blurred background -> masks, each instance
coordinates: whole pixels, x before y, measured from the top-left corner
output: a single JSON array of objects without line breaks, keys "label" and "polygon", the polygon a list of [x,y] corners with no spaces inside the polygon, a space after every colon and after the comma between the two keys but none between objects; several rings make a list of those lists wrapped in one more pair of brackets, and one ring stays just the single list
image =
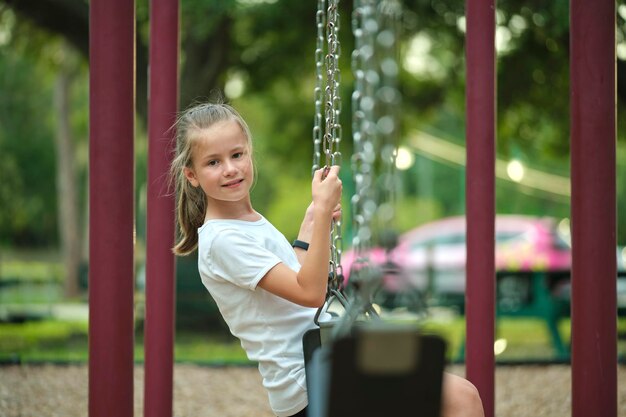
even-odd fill
[{"label": "blurred background", "polygon": [[[0,0],[0,362],[85,361],[87,356],[88,220],[88,2],[84,0]],[[524,215],[545,226],[549,236],[542,247],[527,228],[516,229],[501,240],[526,243],[508,250],[510,254],[530,253],[531,263],[524,266],[517,255],[499,265],[497,352],[501,360],[568,360],[568,261],[553,267],[546,260],[552,251],[569,252],[569,1],[500,0],[497,12],[497,123],[496,208],[499,215]],[[259,180],[253,192],[253,204],[291,240],[295,237],[310,197],[315,71],[315,2],[279,0],[181,0],[180,109],[222,93],[246,118],[253,131]],[[405,249],[416,229],[465,213],[465,122],[464,3],[439,0],[404,0],[403,5],[399,86],[403,96],[394,227]],[[244,354],[225,328],[213,303],[198,279],[194,257],[177,259],[177,330],[176,359],[206,362],[245,362]],[[137,360],[143,359],[142,343],[147,156],[148,0],[137,0],[135,181],[136,241],[136,296]],[[464,252],[464,237],[458,228],[454,235],[437,234],[420,247],[430,248],[429,274],[417,288],[433,307],[429,325],[443,332],[451,343],[450,358],[462,360],[464,323],[462,294],[463,260],[456,264],[452,279],[445,281],[447,266],[436,266],[437,253],[449,260],[451,251]],[[626,4],[617,7],[617,181],[618,213],[626,213]],[[350,19],[352,1],[340,2],[341,79],[345,199],[344,208],[350,207],[351,179],[350,95],[354,84],[349,62],[353,43]],[[618,219],[616,256],[623,270],[626,239],[626,216]],[[350,212],[344,211],[344,250],[350,254]],[[619,280],[620,307],[626,308],[624,280]],[[388,305],[389,309],[406,308],[400,301]],[[626,332],[623,314],[619,319],[620,333]],[[620,355],[626,355],[625,341],[620,340]]]}]

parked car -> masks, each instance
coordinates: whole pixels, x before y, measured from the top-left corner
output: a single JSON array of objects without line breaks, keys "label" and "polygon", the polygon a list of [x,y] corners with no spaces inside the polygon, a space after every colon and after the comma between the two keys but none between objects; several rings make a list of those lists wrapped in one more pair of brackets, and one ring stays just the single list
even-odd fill
[{"label": "parked car", "polygon": [[[466,224],[465,215],[441,219],[419,226],[399,236],[397,244],[393,249],[374,247],[361,257],[371,264],[383,267],[383,293],[398,293],[408,289],[420,291],[425,294],[450,295],[463,296],[465,289],[466,248]],[[495,223],[495,270],[520,271],[543,271],[568,270],[571,265],[571,250],[567,225],[552,217],[539,217],[520,215],[497,215]],[[342,258],[343,269],[346,280],[350,280],[353,269],[358,269],[364,262],[358,260],[354,251],[348,249]]]}]

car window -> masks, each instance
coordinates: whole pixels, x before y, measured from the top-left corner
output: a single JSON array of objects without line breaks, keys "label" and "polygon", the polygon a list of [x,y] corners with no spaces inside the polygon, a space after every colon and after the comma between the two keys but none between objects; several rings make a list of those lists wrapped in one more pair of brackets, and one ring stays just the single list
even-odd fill
[{"label": "car window", "polygon": [[433,246],[448,245],[462,244],[466,243],[465,234],[456,233],[454,234],[450,234],[435,236],[431,238],[422,241],[414,242],[411,246],[412,249],[424,248]]},{"label": "car window", "polygon": [[570,243],[564,239],[556,233],[553,233],[552,236],[553,247],[559,250],[570,250],[571,248]]},{"label": "car window", "polygon": [[497,232],[496,235],[496,242],[501,243],[511,240],[518,239],[524,235],[522,234],[524,233],[508,231],[510,232]]},{"label": "car window", "polygon": [[[411,249],[415,249],[445,245],[457,245],[466,243],[466,237],[464,233],[455,233],[453,234],[447,234],[436,236],[420,241],[415,242],[411,244]],[[520,239],[524,236],[524,232],[514,231],[507,231],[503,232],[497,232],[495,239],[496,243],[501,243],[516,239]]]}]

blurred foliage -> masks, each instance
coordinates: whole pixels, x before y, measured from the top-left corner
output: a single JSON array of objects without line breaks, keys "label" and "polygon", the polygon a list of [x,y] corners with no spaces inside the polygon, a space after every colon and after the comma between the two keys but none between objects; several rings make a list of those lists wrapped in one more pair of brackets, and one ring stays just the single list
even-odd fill
[{"label": "blurred foliage", "polygon": [[29,261],[10,260],[2,262],[0,270],[0,283],[5,280],[27,281],[33,283],[42,282],[40,283],[62,282],[63,276],[63,269],[61,264],[57,262],[56,263],[28,260]]},{"label": "blurred foliage", "polygon": [[[47,69],[46,63],[29,54],[21,53],[28,45],[17,45],[17,48],[0,48],[0,92],[0,140],[0,189],[0,228],[3,232],[0,236],[2,243],[8,243],[9,239],[16,244],[41,243],[46,239],[54,238],[56,231],[56,218],[54,210],[49,210],[47,204],[56,202],[54,182],[54,143],[50,134],[49,110],[51,102],[50,73]],[[3,25],[10,24],[7,20],[3,15]]]},{"label": "blurred foliage", "polygon": [[[0,362],[20,362],[24,363],[51,362],[86,362],[88,358],[88,321],[69,321],[49,319],[40,321],[32,321],[24,323],[0,323]],[[185,362],[204,363],[215,365],[235,364],[242,365],[253,365],[248,359],[238,340],[231,336],[226,337],[202,332],[194,333],[179,331],[176,336],[176,342],[174,352],[176,362]],[[144,358],[143,334],[139,330],[135,340],[134,359],[141,362]]]},{"label": "blurred foliage", "polygon": [[[45,320],[44,321],[23,323],[0,323],[0,362],[19,362],[23,363],[52,362],[86,362],[88,358],[88,326],[86,321],[73,321]],[[544,322],[531,318],[513,318],[505,317],[499,319],[497,323],[496,339],[506,340],[506,350],[495,358],[499,361],[534,360],[549,360],[554,358],[554,351]],[[192,332],[178,331],[176,337],[174,352],[176,363],[187,362],[211,365],[237,364],[242,365],[254,365],[247,358],[238,341],[233,337],[216,336],[205,332]],[[422,328],[425,332],[437,334],[445,339],[447,344],[446,356],[450,362],[458,360],[464,338],[465,321],[462,317],[452,316],[448,318],[432,318],[425,321]],[[143,335],[139,331],[135,339],[134,359],[140,362],[144,360]],[[559,331],[565,341],[570,339],[570,319],[564,319],[559,326]],[[622,340],[618,344],[618,351],[621,359],[626,351],[626,346]],[[626,329],[626,320],[620,318],[617,323],[620,330]]]},{"label": "blurred foliage", "polygon": [[43,321],[39,322],[17,323],[4,323],[0,325],[3,336],[0,340],[0,349],[3,353],[25,351],[31,349],[37,345],[46,345],[49,347],[53,345],[66,344],[69,338],[75,335],[79,336],[86,335],[88,331],[88,326],[87,322],[80,321],[76,322]]},{"label": "blurred foliage", "polygon": [[[311,197],[308,193],[312,150],[315,25],[315,2],[280,0],[181,0],[180,108],[184,108],[194,101],[208,99],[223,90],[252,126],[256,149],[256,164],[259,180],[253,192],[255,207],[278,225],[289,237],[297,233],[303,210]],[[75,75],[73,84],[72,123],[83,201],[87,197],[88,125],[88,9],[86,0],[0,0],[0,246],[57,246],[54,141],[56,118],[52,103],[52,89],[59,62],[73,59]],[[500,0],[497,5],[498,60],[497,65],[497,130],[499,158],[518,158],[534,168],[566,176],[569,172],[569,0]],[[405,133],[417,128],[443,132],[446,140],[464,144],[465,113],[464,3],[441,0],[403,0],[400,85],[403,95],[402,125]],[[430,188],[425,189],[420,170],[403,173],[402,188],[396,211],[396,227],[401,231],[436,217],[464,212],[463,169],[432,161]],[[142,236],[144,216],[141,193],[145,193],[146,159],[147,56],[149,36],[149,0],[137,0],[137,106],[136,169],[138,232]],[[497,180],[497,211],[566,216],[569,212],[569,203]],[[352,1],[340,2],[342,55],[341,60],[343,107],[342,111],[344,168],[341,174],[349,176],[352,74],[350,67]],[[624,188],[626,121],[626,61],[618,53],[618,181],[619,212],[625,211],[626,197]],[[617,15],[617,41],[626,49],[626,10],[622,4]],[[76,59],[60,53],[61,41],[74,46]],[[626,218],[619,218],[619,240],[626,243]]]}]

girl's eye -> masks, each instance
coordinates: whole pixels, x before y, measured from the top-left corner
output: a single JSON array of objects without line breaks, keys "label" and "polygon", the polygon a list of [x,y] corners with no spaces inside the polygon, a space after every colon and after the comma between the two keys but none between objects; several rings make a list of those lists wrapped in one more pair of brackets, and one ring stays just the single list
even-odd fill
[{"label": "girl's eye", "polygon": [[233,157],[233,158],[237,159],[242,157],[243,156],[243,152],[238,152],[234,154]]},{"label": "girl's eye", "polygon": [[207,165],[210,166],[214,166],[218,164],[218,161],[216,160],[212,160],[208,161]]}]

